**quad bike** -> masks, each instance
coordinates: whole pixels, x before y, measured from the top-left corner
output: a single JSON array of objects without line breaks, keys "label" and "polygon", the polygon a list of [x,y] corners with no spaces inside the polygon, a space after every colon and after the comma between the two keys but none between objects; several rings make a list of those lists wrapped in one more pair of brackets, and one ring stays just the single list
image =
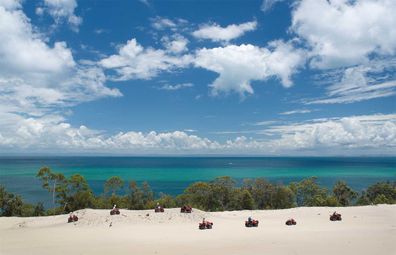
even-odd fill
[{"label": "quad bike", "polygon": [[155,209],[155,213],[157,213],[162,212],[160,213],[164,212],[164,208],[161,206],[157,206]]},{"label": "quad bike", "polygon": [[286,225],[291,226],[292,225],[296,225],[297,224],[295,220],[294,219],[290,219],[286,221]]},{"label": "quad bike", "polygon": [[331,215],[330,216],[330,221],[340,221],[342,220],[341,215],[341,214],[335,212]]},{"label": "quad bike", "polygon": [[185,205],[181,207],[180,212],[183,213],[191,213],[192,211],[192,207],[188,205]]},{"label": "quad bike", "polygon": [[206,229],[212,229],[213,225],[213,223],[208,221],[204,221],[204,222],[199,223],[199,229],[203,230]]},{"label": "quad bike", "polygon": [[115,208],[110,211],[110,215],[119,215],[120,213],[119,209],[117,208]]},{"label": "quad bike", "polygon": [[249,220],[245,221],[245,226],[248,227],[258,227],[259,221],[257,220],[251,219],[253,220]]},{"label": "quad bike", "polygon": [[68,223],[73,222],[77,222],[78,221],[78,217],[75,215],[71,215],[73,216],[69,216],[68,221]]}]

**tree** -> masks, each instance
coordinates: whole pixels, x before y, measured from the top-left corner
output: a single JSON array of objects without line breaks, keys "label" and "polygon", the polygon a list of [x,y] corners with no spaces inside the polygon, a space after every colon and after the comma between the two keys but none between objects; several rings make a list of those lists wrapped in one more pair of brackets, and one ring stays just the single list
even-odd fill
[{"label": "tree", "polygon": [[67,183],[67,190],[65,202],[66,205],[65,208],[67,212],[74,211],[80,209],[89,208],[93,207],[94,203],[94,197],[92,191],[84,177],[79,174],[74,174],[76,175],[71,176]]},{"label": "tree", "polygon": [[195,207],[202,210],[213,210],[214,207],[211,200],[212,192],[211,186],[208,183],[204,182],[195,182],[185,189],[184,194],[189,198],[191,206]]},{"label": "tree", "polygon": [[327,190],[318,185],[316,181],[318,179],[315,177],[310,177],[312,178],[305,179],[300,182],[297,184],[292,184],[292,186],[291,187],[295,189],[297,204],[299,206],[321,206],[326,205],[327,197]]},{"label": "tree", "polygon": [[391,201],[383,194],[379,194],[374,200],[373,203],[376,204],[390,204],[393,202]]},{"label": "tree", "polygon": [[122,189],[123,185],[124,187],[124,182],[120,177],[116,176],[112,176],[106,181],[104,186],[105,192],[105,193],[109,193],[107,192],[111,191],[113,196],[114,196],[117,191],[118,190]]},{"label": "tree", "polygon": [[151,188],[147,182],[143,182],[142,184],[143,200],[143,204],[144,204],[146,208],[151,207],[149,208],[153,207],[151,205],[149,206],[149,204],[149,203],[153,201],[154,197],[154,194]]},{"label": "tree", "polygon": [[10,193],[6,190],[4,186],[0,186],[0,208],[1,216],[22,216],[23,214],[23,205],[24,205],[21,197],[12,193]]},{"label": "tree", "polygon": [[293,191],[289,187],[280,185],[277,185],[274,190],[274,192],[272,196],[272,203],[271,203],[274,209],[281,209],[290,208],[294,206],[295,206],[295,195]]},{"label": "tree", "polygon": [[368,188],[366,194],[370,202],[374,203],[374,202],[378,196],[383,195],[379,200],[384,201],[388,201],[385,203],[396,203],[396,186],[394,182],[393,186],[390,182],[379,182],[369,187]]},{"label": "tree", "polygon": [[343,206],[347,206],[350,205],[353,199],[357,198],[358,193],[354,191],[343,181],[337,181],[333,188],[333,193],[339,204]]},{"label": "tree", "polygon": [[369,186],[367,190],[362,192],[362,193],[357,202],[357,204],[361,205],[374,204],[383,203],[392,204],[396,203],[396,183],[391,184],[390,182],[379,182],[375,184],[370,186]]},{"label": "tree", "polygon": [[255,205],[255,203],[253,197],[250,192],[246,189],[241,188],[239,189],[235,189],[233,193],[232,200],[231,205],[230,203],[229,209],[234,210],[250,210],[254,209]]},{"label": "tree", "polygon": [[165,194],[161,193],[160,196],[160,198],[154,202],[156,202],[160,204],[160,205],[166,208],[172,208],[176,207],[176,203],[172,196]]},{"label": "tree", "polygon": [[231,177],[227,176],[222,176],[224,177],[219,177],[213,180],[210,184],[212,191],[212,195],[211,197],[213,201],[212,202],[213,209],[218,210],[224,210],[229,209],[228,207],[231,200],[231,196],[234,188],[235,182]]},{"label": "tree", "polygon": [[54,208],[57,202],[55,198],[59,198],[63,200],[65,199],[65,193],[67,181],[63,174],[59,173],[53,173],[51,169],[48,167],[43,167],[38,171],[37,176],[42,182],[42,187],[52,193],[52,200]]},{"label": "tree", "polygon": [[34,216],[44,216],[45,214],[45,210],[44,206],[42,202],[38,202],[34,208],[33,215]]},{"label": "tree", "polygon": [[272,203],[272,197],[275,189],[274,185],[270,183],[270,182],[263,178],[257,178],[259,179],[249,180],[251,179],[244,180],[243,188],[248,190],[251,194],[252,195],[258,209],[266,209],[273,208]]},{"label": "tree", "polygon": [[136,182],[135,181],[131,181],[129,184],[128,207],[127,205],[128,209],[135,209],[140,210],[145,208],[145,205],[143,201],[143,193],[139,188]]}]

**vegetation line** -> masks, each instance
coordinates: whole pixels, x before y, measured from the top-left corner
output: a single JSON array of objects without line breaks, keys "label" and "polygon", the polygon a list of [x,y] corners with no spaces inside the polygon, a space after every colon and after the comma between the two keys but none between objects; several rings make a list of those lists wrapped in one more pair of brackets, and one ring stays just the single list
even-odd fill
[{"label": "vegetation line", "polygon": [[263,178],[251,179],[244,179],[242,186],[237,186],[235,180],[227,176],[216,178],[209,182],[195,182],[185,189],[183,193],[174,197],[163,193],[156,199],[148,183],[144,182],[140,186],[134,181],[130,181],[126,190],[124,180],[117,176],[113,176],[105,182],[103,195],[95,196],[84,177],[78,174],[73,175],[68,179],[61,173],[54,173],[49,167],[43,167],[38,171],[37,176],[42,182],[42,187],[50,192],[53,199],[52,208],[45,210],[42,202],[35,205],[24,203],[21,196],[13,194],[7,191],[4,186],[0,186],[0,216],[37,216],[62,214],[85,208],[111,209],[115,203],[117,207],[137,210],[154,208],[157,203],[167,208],[178,207],[185,205],[190,205],[195,208],[207,211],[266,209],[281,209],[299,206],[342,206],[380,204],[396,204],[396,182],[378,182],[359,194],[353,190],[343,181],[338,181],[330,191],[318,184],[315,176],[298,182],[293,182],[288,185],[274,184]]}]

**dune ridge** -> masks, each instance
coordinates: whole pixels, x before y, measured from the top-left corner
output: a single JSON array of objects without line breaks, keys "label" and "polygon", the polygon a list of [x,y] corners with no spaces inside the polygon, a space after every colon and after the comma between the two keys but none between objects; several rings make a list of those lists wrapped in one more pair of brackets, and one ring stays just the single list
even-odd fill
[{"label": "dune ridge", "polygon": [[[0,254],[107,254],[111,253],[128,254],[317,254],[396,254],[396,205],[379,205],[375,206],[351,207],[304,207],[280,210],[227,211],[223,212],[206,212],[195,209],[191,214],[181,214],[179,208],[165,209],[165,213],[156,213],[152,210],[137,211],[121,209],[121,214],[110,216],[109,210],[87,209],[76,211],[79,221],[74,223],[67,223],[68,215],[23,218],[17,217],[0,217]],[[214,228],[210,230],[198,230],[198,223],[204,217],[214,223]],[[244,221],[250,216],[260,221],[259,228],[244,228]],[[343,218],[342,222],[329,222],[329,215],[334,211],[340,212]],[[285,221],[291,217],[297,219],[297,225],[290,227],[285,225]]]}]

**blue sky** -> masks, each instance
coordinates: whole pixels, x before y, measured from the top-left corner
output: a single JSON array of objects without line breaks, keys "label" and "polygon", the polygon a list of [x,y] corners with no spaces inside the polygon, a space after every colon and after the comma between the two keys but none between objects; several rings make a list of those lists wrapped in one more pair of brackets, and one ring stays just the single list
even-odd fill
[{"label": "blue sky", "polygon": [[396,2],[385,0],[311,0],[289,1],[275,0],[251,1],[92,1],[60,0],[28,1],[0,0],[0,154],[28,154],[211,155],[395,155],[396,139],[396,32]]}]

